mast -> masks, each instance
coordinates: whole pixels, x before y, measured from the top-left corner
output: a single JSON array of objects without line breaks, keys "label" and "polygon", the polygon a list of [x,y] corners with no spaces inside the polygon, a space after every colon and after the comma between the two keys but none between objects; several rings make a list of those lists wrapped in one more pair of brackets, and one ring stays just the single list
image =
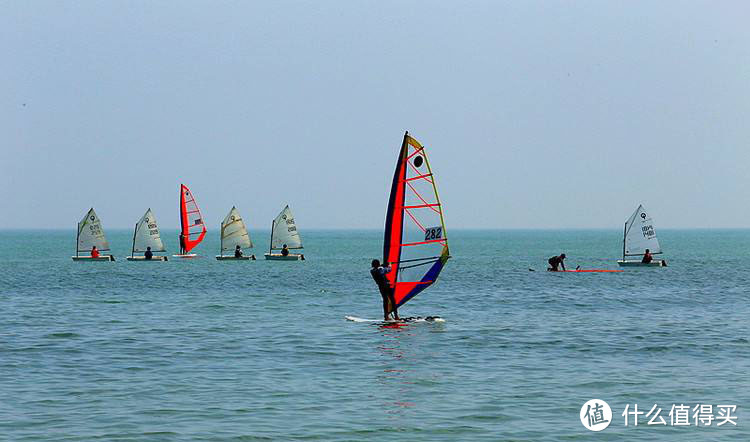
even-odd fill
[{"label": "mast", "polygon": [[626,244],[627,226],[627,221],[626,221],[624,229],[623,242],[623,261],[625,261],[626,253]]},{"label": "mast", "polygon": [[223,222],[222,222],[221,226],[220,241],[220,256],[224,257],[223,252],[223,246],[224,232],[225,226]]},{"label": "mast", "polygon": [[273,240],[273,234],[275,226],[275,218],[272,222],[272,227],[271,238],[269,246],[269,254],[272,254],[273,246],[272,248]]},{"label": "mast", "polygon": [[138,227],[139,223],[136,223],[134,230],[133,240],[131,254],[131,258],[135,257],[134,256],[134,253],[135,243]]},{"label": "mast", "polygon": [[[180,253],[186,253],[183,246],[184,235],[184,227],[185,223],[183,213],[183,203],[184,197],[183,184],[181,184],[180,189],[179,207],[180,219],[180,237],[178,238],[183,238],[179,243],[180,249]],[[185,243],[186,245],[186,240]]]},{"label": "mast", "polygon": [[80,228],[80,223],[78,223],[77,226],[76,248],[76,257],[80,256],[79,255],[79,246]]}]

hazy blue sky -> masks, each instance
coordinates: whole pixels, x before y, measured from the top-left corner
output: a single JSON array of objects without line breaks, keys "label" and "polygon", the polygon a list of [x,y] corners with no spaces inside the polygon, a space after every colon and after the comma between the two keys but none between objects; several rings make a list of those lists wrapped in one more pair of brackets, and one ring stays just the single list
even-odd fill
[{"label": "hazy blue sky", "polygon": [[293,2],[81,2],[21,1],[0,3],[0,181],[1,227],[72,227],[94,205],[106,227],[131,227],[150,206],[164,228],[177,228],[179,182],[191,186],[210,226],[217,226],[233,204],[254,227],[266,227],[287,202],[292,206],[300,229],[326,227],[381,228],[397,151],[405,129],[427,146],[445,208],[447,227],[620,227],[640,202],[653,213],[657,227],[750,227],[750,2],[485,1],[467,2],[351,1]]}]

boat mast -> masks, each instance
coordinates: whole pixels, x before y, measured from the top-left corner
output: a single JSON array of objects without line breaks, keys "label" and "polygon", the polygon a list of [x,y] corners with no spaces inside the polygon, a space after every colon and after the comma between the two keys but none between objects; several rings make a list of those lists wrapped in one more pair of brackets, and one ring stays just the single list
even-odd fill
[{"label": "boat mast", "polygon": [[272,231],[271,238],[269,246],[269,255],[272,254],[272,250],[273,250],[272,246],[273,242],[273,236],[275,225],[275,218],[272,222]]},{"label": "boat mast", "polygon": [[623,261],[625,261],[626,253],[626,243],[627,225],[627,221],[626,221],[624,229],[623,242]]},{"label": "boat mast", "polygon": [[134,258],[134,252],[136,236],[138,228],[139,223],[136,223],[134,230],[133,240],[131,254],[131,258]]},{"label": "boat mast", "polygon": [[78,223],[77,226],[76,248],[76,257],[80,256],[79,255],[79,246],[80,228],[80,223]]},{"label": "boat mast", "polygon": [[225,226],[223,221],[221,225],[220,242],[220,256],[224,257],[223,252],[223,246],[224,232]]}]

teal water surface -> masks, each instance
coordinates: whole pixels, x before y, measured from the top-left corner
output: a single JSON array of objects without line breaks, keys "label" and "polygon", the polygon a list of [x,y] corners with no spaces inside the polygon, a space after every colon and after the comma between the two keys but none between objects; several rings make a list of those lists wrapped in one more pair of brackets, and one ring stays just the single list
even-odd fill
[{"label": "teal water surface", "polygon": [[[554,274],[544,271],[546,258],[565,251],[569,267],[615,268],[621,248],[621,231],[453,231],[449,232],[452,256],[438,283],[403,307],[402,315],[441,315],[447,322],[390,328],[344,320],[345,314],[378,319],[382,314],[380,297],[368,272],[369,261],[382,253],[381,231],[302,231],[307,262],[217,262],[215,231],[197,250],[204,258],[163,263],[134,263],[123,260],[130,250],[131,231],[107,231],[117,263],[73,263],[74,231],[0,231],[0,310],[0,440],[322,440],[520,440],[750,440],[750,423],[743,408],[750,403],[750,341],[748,325],[750,230],[659,231],[670,267],[605,274]],[[672,404],[736,404],[737,425],[672,427],[668,414]],[[614,413],[612,425],[601,433],[590,433],[579,421],[580,406],[593,397],[608,402]],[[658,403],[667,426],[625,426],[621,413],[628,403],[646,411]],[[267,246],[266,232],[251,232],[258,245],[254,252],[260,258]],[[167,246],[176,251],[176,232],[166,232]]]}]

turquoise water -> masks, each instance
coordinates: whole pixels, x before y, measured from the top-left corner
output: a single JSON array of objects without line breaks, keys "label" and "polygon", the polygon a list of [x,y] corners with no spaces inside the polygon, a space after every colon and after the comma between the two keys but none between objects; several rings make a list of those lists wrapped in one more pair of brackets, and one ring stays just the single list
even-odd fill
[{"label": "turquoise water", "polygon": [[[381,300],[368,273],[369,261],[382,253],[380,231],[302,231],[307,262],[218,262],[212,258],[219,243],[214,232],[197,250],[205,259],[159,263],[74,263],[69,259],[75,243],[75,232],[0,232],[2,276],[0,293],[0,440],[448,440],[750,440],[750,423],[743,408],[750,403],[748,306],[750,230],[658,232],[671,267],[660,269],[631,269],[619,274],[553,274],[543,271],[547,257],[565,251],[569,267],[617,268],[621,231],[455,231],[449,232],[453,257],[437,284],[402,308],[403,315],[441,315],[447,322],[390,328],[346,321],[345,314],[377,319],[381,314]],[[642,416],[638,427],[625,427],[621,413],[627,403],[646,412],[657,403],[668,424],[671,404],[736,404],[737,427],[649,427]],[[601,433],[590,433],[579,421],[580,406],[593,397],[607,401],[613,410],[613,423]],[[110,231],[108,236],[118,259],[128,254],[132,232]],[[254,254],[263,255],[267,232],[251,232],[258,244]],[[172,253],[177,249],[175,232],[165,235]]]}]

